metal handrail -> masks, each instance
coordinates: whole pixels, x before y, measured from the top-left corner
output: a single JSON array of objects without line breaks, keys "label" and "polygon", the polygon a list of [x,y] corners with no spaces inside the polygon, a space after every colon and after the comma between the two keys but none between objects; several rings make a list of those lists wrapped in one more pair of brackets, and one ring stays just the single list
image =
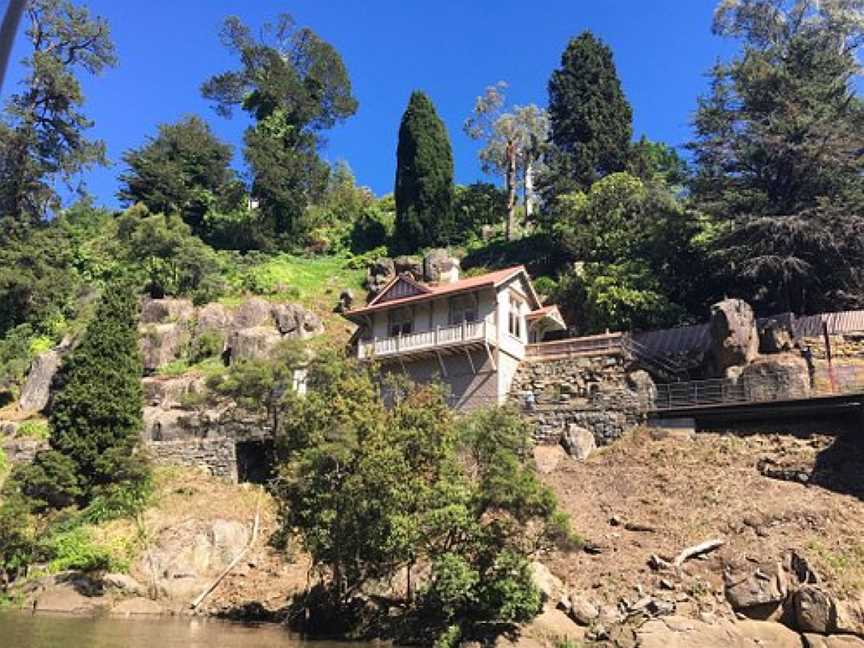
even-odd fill
[{"label": "metal handrail", "polygon": [[642,404],[643,408],[650,411],[662,411],[724,405],[759,403],[814,398],[864,392],[864,366],[842,365],[818,372],[811,383],[809,377],[802,377],[808,382],[799,384],[789,383],[789,374],[784,372],[772,372],[756,376],[742,376],[738,378],[720,378],[655,385],[653,392]]}]

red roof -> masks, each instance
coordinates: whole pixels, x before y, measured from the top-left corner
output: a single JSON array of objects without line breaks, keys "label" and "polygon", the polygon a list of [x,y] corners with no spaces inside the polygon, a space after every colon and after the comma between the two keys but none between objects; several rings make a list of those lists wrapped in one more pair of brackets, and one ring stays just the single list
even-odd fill
[{"label": "red roof", "polygon": [[549,306],[542,307],[531,312],[526,316],[530,319],[533,319],[542,317],[550,314],[558,309],[557,305],[547,305]]},{"label": "red roof", "polygon": [[[358,315],[363,315],[373,312],[407,304],[433,299],[446,295],[473,290],[485,287],[495,287],[506,281],[521,272],[525,272],[524,266],[520,265],[476,276],[463,279],[450,283],[437,284],[433,285],[427,284],[421,285],[429,291],[422,294],[409,296],[382,302],[373,301],[370,305],[345,312],[344,315],[349,318]],[[396,277],[380,292],[379,297],[392,287],[400,277]]]}]

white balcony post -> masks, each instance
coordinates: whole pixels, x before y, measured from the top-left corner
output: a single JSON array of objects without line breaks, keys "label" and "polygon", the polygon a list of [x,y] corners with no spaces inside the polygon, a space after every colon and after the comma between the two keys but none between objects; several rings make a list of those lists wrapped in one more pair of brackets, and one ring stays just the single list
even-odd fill
[{"label": "white balcony post", "polygon": [[467,326],[466,321],[467,320],[463,319],[461,325],[461,341],[466,341],[467,339],[466,330]]}]

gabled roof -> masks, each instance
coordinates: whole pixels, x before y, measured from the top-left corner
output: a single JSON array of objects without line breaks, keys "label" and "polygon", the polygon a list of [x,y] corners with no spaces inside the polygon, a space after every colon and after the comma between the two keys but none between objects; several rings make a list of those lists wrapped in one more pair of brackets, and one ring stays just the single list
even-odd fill
[{"label": "gabled roof", "polygon": [[531,312],[527,315],[527,319],[532,322],[536,322],[545,319],[550,320],[558,325],[562,329],[566,328],[566,325],[557,305],[549,305],[537,309]]},{"label": "gabled roof", "polygon": [[488,287],[495,288],[517,276],[523,274],[535,306],[539,306],[540,302],[532,286],[524,266],[520,265],[448,283],[429,285],[420,284],[411,280],[416,286],[423,288],[427,291],[420,294],[383,301],[379,299],[392,288],[403,276],[394,278],[367,306],[345,312],[344,316],[351,319],[381,310],[385,310],[409,304],[418,303],[443,296],[448,296]]},{"label": "gabled roof", "polygon": [[404,273],[396,276],[387,283],[381,290],[367,305],[367,307],[372,306],[376,304],[395,300],[386,300],[386,296],[401,282],[409,285],[415,292],[412,296],[431,292],[430,288],[418,282],[408,273]]}]

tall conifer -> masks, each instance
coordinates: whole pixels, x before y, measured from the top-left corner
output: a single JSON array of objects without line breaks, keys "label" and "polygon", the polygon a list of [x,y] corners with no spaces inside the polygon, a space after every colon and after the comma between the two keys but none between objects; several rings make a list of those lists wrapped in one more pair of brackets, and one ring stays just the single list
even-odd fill
[{"label": "tall conifer", "polygon": [[396,220],[396,239],[398,247],[407,252],[412,252],[420,248],[448,243],[453,234],[453,203],[454,199],[453,162],[450,140],[445,126],[438,116],[430,99],[426,94],[415,90],[411,96],[400,126],[397,150],[397,165],[395,185]]}]

